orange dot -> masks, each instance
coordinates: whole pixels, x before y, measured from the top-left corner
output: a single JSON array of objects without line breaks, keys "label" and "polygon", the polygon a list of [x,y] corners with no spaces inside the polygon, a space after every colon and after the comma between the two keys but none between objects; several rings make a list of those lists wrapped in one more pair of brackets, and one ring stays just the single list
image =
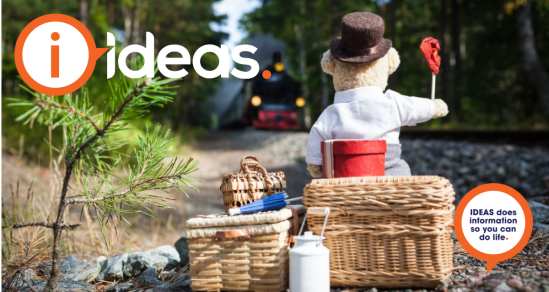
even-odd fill
[{"label": "orange dot", "polygon": [[271,76],[271,72],[268,70],[264,70],[262,74],[262,77],[265,79],[269,79]]},{"label": "orange dot", "polygon": [[55,41],[57,41],[60,37],[59,33],[55,32],[54,31],[51,35],[51,39]]},{"label": "orange dot", "polygon": [[508,238],[505,239],[508,240]]}]

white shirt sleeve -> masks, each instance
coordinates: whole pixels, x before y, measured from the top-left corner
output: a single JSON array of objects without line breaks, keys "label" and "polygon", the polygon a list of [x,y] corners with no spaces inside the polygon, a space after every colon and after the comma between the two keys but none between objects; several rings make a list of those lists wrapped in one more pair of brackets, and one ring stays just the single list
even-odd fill
[{"label": "white shirt sleeve", "polygon": [[327,110],[325,110],[318,119],[312,127],[309,135],[307,145],[306,162],[310,164],[318,165],[322,165],[321,142],[326,140],[330,140],[329,134],[330,132],[328,128],[329,126],[329,121]]},{"label": "white shirt sleeve", "polygon": [[395,102],[398,109],[399,115],[401,122],[401,126],[414,126],[418,123],[422,123],[432,119],[435,112],[434,102],[432,100],[425,98],[421,98],[410,96],[406,96],[390,90],[387,90],[386,95],[390,95]]}]

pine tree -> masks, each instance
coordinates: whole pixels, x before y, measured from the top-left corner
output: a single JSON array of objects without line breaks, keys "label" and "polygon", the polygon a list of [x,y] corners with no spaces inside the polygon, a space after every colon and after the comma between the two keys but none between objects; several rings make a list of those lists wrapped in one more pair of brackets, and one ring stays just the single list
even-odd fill
[{"label": "pine tree", "polygon": [[[127,232],[128,227],[133,228],[126,218],[127,215],[141,213],[154,217],[155,213],[150,207],[168,207],[165,203],[168,197],[145,193],[150,190],[161,190],[166,192],[171,188],[176,188],[187,195],[184,187],[199,191],[190,184],[195,181],[186,176],[197,170],[197,163],[192,158],[181,160],[169,157],[173,140],[169,138],[169,131],[157,126],[152,130],[147,129],[144,136],[140,136],[135,140],[134,159],[135,163],[124,165],[121,157],[114,154],[116,149],[126,144],[125,140],[117,138],[117,134],[128,129],[130,121],[142,118],[152,106],[162,106],[172,101],[175,94],[170,85],[175,79],[148,78],[132,79],[122,76],[117,84],[111,84],[112,96],[100,111],[96,110],[86,89],[81,89],[79,94],[74,93],[59,97],[47,96],[24,87],[33,96],[33,100],[11,99],[11,106],[29,107],[30,109],[16,119],[30,125],[37,123],[63,128],[63,145],[58,151],[63,155],[65,168],[55,221],[51,222],[19,222],[15,217],[3,216],[4,229],[14,229],[32,226],[39,226],[51,229],[53,234],[52,253],[52,271],[44,291],[54,291],[60,280],[60,245],[63,231],[77,228],[81,224],[65,222],[67,206],[81,204],[84,212],[94,212],[104,236],[108,233],[105,225],[109,222],[117,222]],[[69,189],[74,190],[74,196],[67,196]],[[76,182],[75,186],[71,186],[71,176]],[[124,177],[120,174],[123,169]]]}]

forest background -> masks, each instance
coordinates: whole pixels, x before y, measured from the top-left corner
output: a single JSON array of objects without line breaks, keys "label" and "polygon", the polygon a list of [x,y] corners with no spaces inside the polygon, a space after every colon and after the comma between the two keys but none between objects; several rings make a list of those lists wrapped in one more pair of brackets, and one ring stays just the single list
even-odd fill
[{"label": "forest background", "polygon": [[[386,21],[386,38],[391,39],[401,58],[401,66],[390,78],[388,88],[405,94],[426,97],[430,95],[431,74],[418,48],[422,39],[430,35],[440,40],[442,64],[437,81],[437,98],[442,98],[449,104],[450,114],[445,118],[425,123],[422,127],[437,129],[548,129],[549,122],[549,0],[391,0],[363,1],[341,0],[262,0],[252,12],[245,14],[239,23],[250,37],[256,34],[269,34],[284,42],[287,48],[284,58],[291,75],[301,82],[310,121],[314,122],[323,109],[332,102],[334,93],[331,77],[323,73],[320,66],[321,55],[328,49],[330,40],[340,34],[339,27],[342,16],[352,11],[369,11],[381,15]],[[24,26],[37,17],[50,13],[63,13],[77,18],[87,26],[95,37],[98,47],[105,47],[107,31],[113,32],[117,39],[117,52],[129,44],[143,44],[146,30],[155,35],[155,52],[170,44],[184,45],[191,53],[204,44],[221,44],[228,37],[227,33],[211,28],[220,26],[226,19],[226,15],[216,15],[213,6],[218,1],[212,0],[193,1],[189,0],[50,0],[4,0],[2,4],[2,97],[18,97],[27,95],[19,86],[21,82],[15,67],[13,51],[18,36]],[[187,133],[177,137],[183,141],[213,126],[211,118],[207,113],[207,102],[220,86],[221,79],[203,79],[188,66],[189,75],[178,81],[177,97],[169,107],[156,109],[148,116],[134,124],[135,131],[126,134],[133,137],[154,121],[168,125],[176,133]],[[7,107],[3,98],[2,120],[3,149],[15,149],[30,157],[49,151],[46,143],[24,143],[45,139],[49,133],[46,129],[38,131],[13,121],[20,113],[18,108]],[[100,59],[93,75],[86,85],[93,100],[106,101],[109,91],[106,81],[106,55]],[[208,53],[202,60],[203,67],[214,69],[217,65],[217,56]],[[60,138],[60,132],[52,135]]]}]

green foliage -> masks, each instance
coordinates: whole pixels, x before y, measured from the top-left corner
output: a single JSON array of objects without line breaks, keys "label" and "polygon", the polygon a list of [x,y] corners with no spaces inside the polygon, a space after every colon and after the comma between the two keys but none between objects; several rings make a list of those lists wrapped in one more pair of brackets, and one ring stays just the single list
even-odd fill
[{"label": "green foliage", "polygon": [[[34,97],[31,101],[20,97],[8,99],[10,107],[21,107],[27,109],[15,120],[31,125],[35,123],[55,128],[62,128],[63,136],[62,148],[54,149],[63,155],[66,169],[65,179],[67,183],[73,171],[77,182],[77,186],[70,186],[76,194],[71,198],[65,199],[61,196],[64,205],[83,204],[83,212],[94,212],[107,241],[106,224],[111,220],[116,220],[126,231],[126,226],[131,226],[124,215],[141,213],[152,217],[156,216],[151,207],[167,208],[165,201],[171,198],[145,192],[152,190],[159,190],[167,192],[170,188],[175,188],[186,194],[184,187],[199,191],[190,184],[195,181],[187,176],[197,170],[197,163],[191,158],[185,161],[170,157],[174,139],[169,137],[169,131],[157,125],[152,132],[147,129],[143,136],[139,135],[135,140],[132,161],[136,162],[126,165],[122,154],[115,151],[128,144],[128,139],[119,139],[120,134],[128,130],[132,122],[147,115],[152,107],[162,107],[173,100],[175,93],[173,85],[175,79],[148,78],[134,79],[121,76],[119,82],[111,84],[111,97],[108,102],[96,104],[90,96],[87,89],[82,89],[79,94],[70,94],[59,97],[47,96],[21,86]],[[125,175],[119,175],[121,166]]]},{"label": "green foliage", "polygon": [[[220,44],[227,34],[210,30],[210,23],[224,21],[225,15],[214,15],[212,4],[219,0],[139,0],[109,1],[88,1],[87,26],[94,38],[97,47],[106,47],[106,32],[116,32],[117,40],[115,49],[117,55],[126,46],[132,44],[144,44],[145,32],[152,32],[155,37],[155,55],[166,45],[177,44],[185,46],[191,54],[204,44]],[[13,52],[17,38],[22,29],[35,18],[51,13],[60,13],[81,19],[79,1],[2,0],[2,95],[30,100],[33,96],[20,88],[21,81],[16,70]],[[125,133],[130,147],[138,133],[143,133],[146,127],[156,122],[160,122],[178,132],[184,127],[199,127],[207,125],[208,120],[207,115],[203,114],[206,100],[218,87],[220,79],[205,79],[198,76],[192,66],[184,66],[189,73],[185,78],[173,82],[178,87],[171,89],[178,93],[173,99],[171,106],[165,108],[157,107],[150,109],[150,113],[130,122],[135,130]],[[2,131],[4,147],[18,150],[20,137],[24,137],[24,152],[28,157],[47,156],[47,145],[34,142],[49,140],[48,129],[42,127],[30,129],[19,123],[13,123],[14,119],[22,114],[20,108],[6,107],[7,103],[3,98],[2,122],[4,126]],[[105,86],[107,67],[107,59],[106,54],[99,58],[93,74],[85,85],[95,105],[112,102],[109,87]],[[206,54],[201,61],[204,68],[216,68],[218,61],[214,54]],[[59,127],[52,131],[52,141],[62,141],[63,134]],[[123,81],[116,75],[109,81],[116,83]],[[181,65],[168,65],[170,69],[177,70],[181,69]],[[119,37],[124,31],[124,38]],[[126,152],[127,148],[120,151]]]},{"label": "green foliage", "polygon": [[[446,118],[425,123],[422,127],[445,128],[546,128],[549,124],[549,117],[540,111],[539,103],[531,87],[524,67],[517,30],[516,11],[526,0],[496,0],[492,1],[472,0],[465,1],[455,0],[430,1],[426,0],[359,1],[345,0],[341,1],[321,0],[279,0],[265,1],[263,6],[248,14],[241,21],[241,25],[250,33],[259,32],[273,35],[287,44],[286,62],[290,64],[291,74],[306,87],[308,105],[314,122],[323,109],[321,101],[322,87],[320,60],[323,52],[329,49],[329,44],[332,38],[340,35],[340,21],[345,14],[356,11],[366,11],[378,14],[386,20],[385,38],[391,39],[400,56],[401,62],[388,87],[406,95],[429,97],[431,88],[431,74],[418,47],[424,37],[431,36],[444,41],[442,49],[443,65],[437,79],[437,97],[447,101],[450,113]],[[533,0],[535,4],[532,15],[537,49],[543,66],[549,71],[549,32],[549,0]],[[331,76],[328,76],[329,103],[333,101],[334,91]],[[300,72],[301,56],[305,57],[305,75]],[[300,52],[300,40],[304,45],[304,51]],[[447,3],[444,15],[442,3]],[[303,32],[300,37],[300,26]]]}]

